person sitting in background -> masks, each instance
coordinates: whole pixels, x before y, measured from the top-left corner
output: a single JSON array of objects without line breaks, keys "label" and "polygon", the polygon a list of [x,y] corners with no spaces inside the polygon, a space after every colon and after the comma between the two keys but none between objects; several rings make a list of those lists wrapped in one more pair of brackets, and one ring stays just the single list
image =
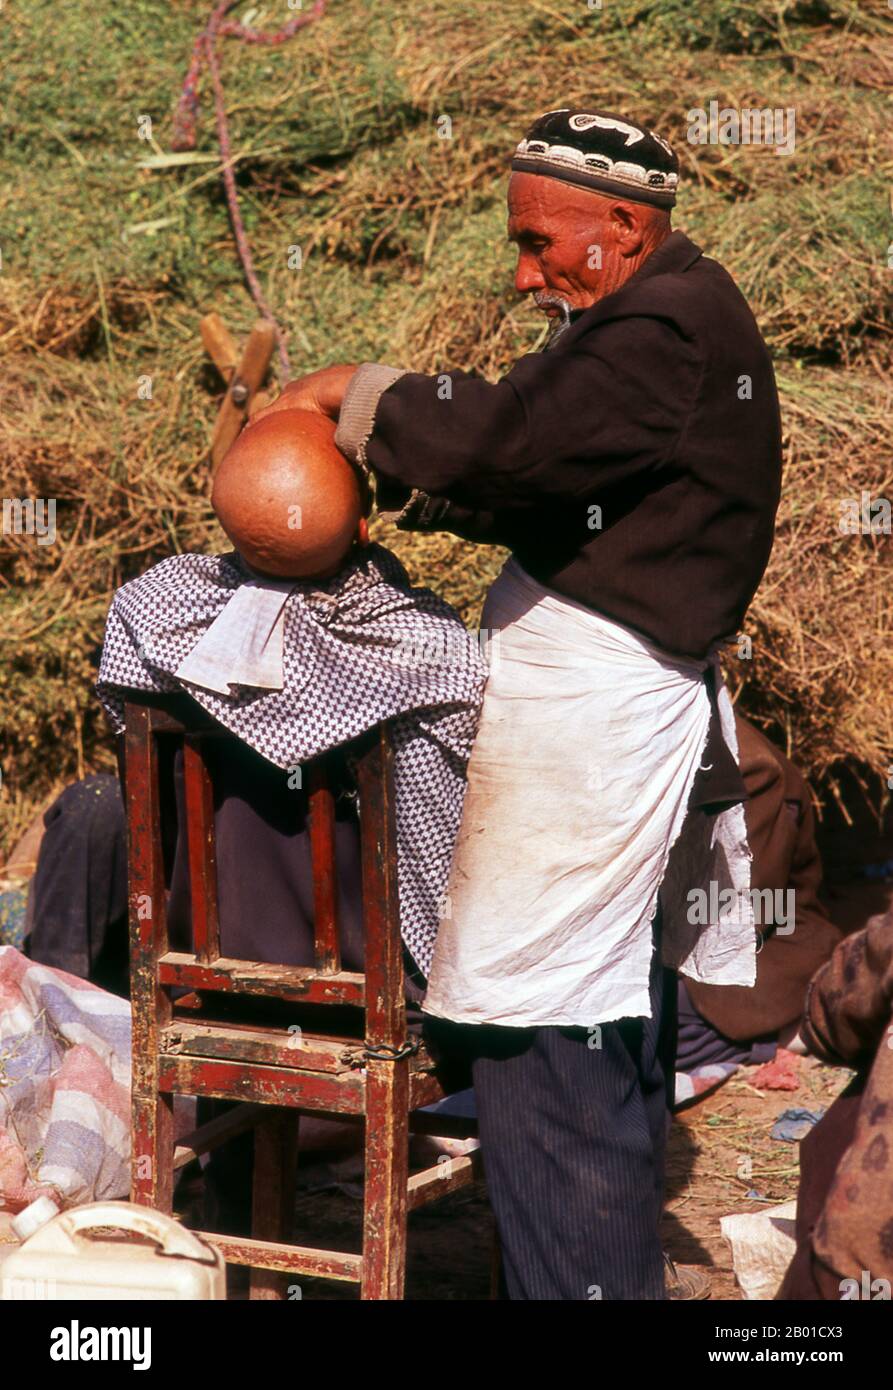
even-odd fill
[{"label": "person sitting in background", "polygon": [[810,790],[804,778],[777,747],[736,711],[739,764],[748,797],[744,807],[748,839],[753,855],[751,890],[772,893],[774,920],[758,923],[757,979],[754,987],[716,986],[680,978],[678,988],[677,1101],[690,1099],[703,1089],[689,1076],[709,1078],[710,1070],[719,1079],[718,1068],[772,1060],[779,1045],[803,1051],[797,1040],[809,980],[838,944],[842,933],[831,921],[819,897],[823,869],[815,839],[815,821]]},{"label": "person sitting in background", "polygon": [[87,980],[114,994],[129,998],[129,966],[126,823],[119,779],[110,773],[91,774],[66,787],[44,813],[34,875],[29,888],[23,950],[32,960]]},{"label": "person sitting in background", "polygon": [[802,1035],[809,1052],[826,1062],[855,1068],[857,1075],[800,1144],[801,1171],[796,1222],[797,1249],[776,1298],[783,1301],[890,1300],[893,1287],[893,911],[872,919],[865,928],[842,941],[810,984]]}]

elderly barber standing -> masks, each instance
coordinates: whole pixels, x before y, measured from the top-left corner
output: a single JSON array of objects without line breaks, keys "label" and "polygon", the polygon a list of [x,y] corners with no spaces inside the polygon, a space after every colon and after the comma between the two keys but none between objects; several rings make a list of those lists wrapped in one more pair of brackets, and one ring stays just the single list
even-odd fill
[{"label": "elderly barber standing", "polygon": [[[560,109],[539,118],[515,152],[509,189],[509,238],[518,246],[517,290],[531,294],[553,323],[545,351],[523,356],[496,385],[460,371],[429,377],[373,363],[321,370],[288,387],[281,403],[315,407],[340,419],[336,442],[376,478],[381,506],[398,500],[401,526],[444,529],[511,548],[511,557],[488,595],[481,626],[494,632],[492,665],[425,1008],[471,1057],[490,1194],[498,1222],[509,1295],[521,1299],[664,1298],[664,1274],[658,1230],[674,1026],[664,964],[711,983],[753,984],[754,944],[746,845],[730,705],[717,675],[717,646],[738,631],[769,557],[780,484],[780,422],[772,367],[755,321],[730,276],[669,222],[679,164],[667,142],[635,122],[597,110]],[[731,887],[741,910],[710,923],[690,908],[692,885],[711,881]]]}]

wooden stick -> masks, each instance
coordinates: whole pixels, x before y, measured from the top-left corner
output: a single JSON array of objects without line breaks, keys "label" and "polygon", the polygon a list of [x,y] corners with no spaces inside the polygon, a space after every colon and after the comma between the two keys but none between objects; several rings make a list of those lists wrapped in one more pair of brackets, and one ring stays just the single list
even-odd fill
[{"label": "wooden stick", "polygon": [[229,382],[238,364],[239,356],[237,344],[220,317],[215,311],[204,316],[200,323],[200,331],[203,345],[225,381]]},{"label": "wooden stick", "polygon": [[215,470],[238,435],[248,415],[250,405],[267,372],[275,344],[275,334],[272,324],[260,320],[252,330],[240,361],[229,381],[226,395],[214,428],[211,444],[212,465]]}]

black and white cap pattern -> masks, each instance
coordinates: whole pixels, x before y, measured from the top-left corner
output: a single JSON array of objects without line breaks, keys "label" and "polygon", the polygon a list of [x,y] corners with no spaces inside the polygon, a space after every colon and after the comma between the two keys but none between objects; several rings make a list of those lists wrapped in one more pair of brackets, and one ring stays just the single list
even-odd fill
[{"label": "black and white cap pattern", "polygon": [[517,147],[511,165],[513,171],[539,174],[620,197],[668,208],[674,205],[678,180],[679,162],[671,146],[656,133],[613,113],[595,110],[563,108],[545,114],[537,120]]},{"label": "black and white cap pattern", "polygon": [[387,549],[371,544],[328,582],[298,582],[285,603],[284,689],[269,692],[237,686],[230,697],[179,681],[174,674],[240,585],[251,577],[236,553],[218,556],[186,554],[168,558],[116,591],[108,617],[96,691],[117,732],[123,730],[124,690],[186,691],[221,724],[276,765],[288,770],[353,739],[385,719],[393,720],[400,910],[403,939],[422,974],[428,973],[439,921],[449,907],[444,895],[465,792],[465,775],[488,673],[478,640],[465,628],[457,613],[429,589],[412,587],[401,563]]}]

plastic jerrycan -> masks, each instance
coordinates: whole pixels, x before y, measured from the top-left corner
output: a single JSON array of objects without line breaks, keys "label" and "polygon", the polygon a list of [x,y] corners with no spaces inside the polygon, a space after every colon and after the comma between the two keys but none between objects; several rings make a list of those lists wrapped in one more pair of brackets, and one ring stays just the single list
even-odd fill
[{"label": "plastic jerrycan", "polygon": [[0,1273],[2,1273],[2,1265],[5,1259],[18,1249],[19,1242],[12,1227],[13,1214],[4,1210],[0,1210]]},{"label": "plastic jerrycan", "polygon": [[[224,1300],[226,1296],[225,1263],[221,1254],[171,1217],[149,1208],[122,1201],[95,1202],[62,1212],[42,1226],[0,1264],[0,1300]],[[141,1236],[140,1243],[110,1238],[109,1229]],[[105,1234],[87,1235],[88,1230],[106,1227]],[[151,1249],[142,1240],[154,1242]]]}]

